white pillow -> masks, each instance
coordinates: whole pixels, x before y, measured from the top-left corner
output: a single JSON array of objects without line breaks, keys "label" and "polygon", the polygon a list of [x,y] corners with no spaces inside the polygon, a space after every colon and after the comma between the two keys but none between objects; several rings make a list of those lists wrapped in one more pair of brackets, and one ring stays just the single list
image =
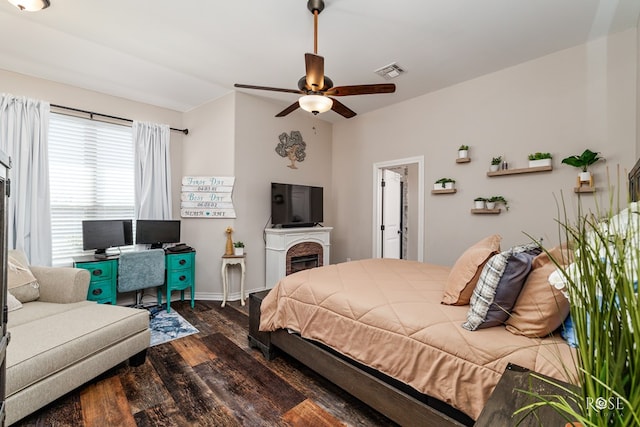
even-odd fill
[{"label": "white pillow", "polygon": [[10,293],[8,291],[7,296],[7,303],[8,311],[10,312],[22,308],[22,303],[14,296]]}]

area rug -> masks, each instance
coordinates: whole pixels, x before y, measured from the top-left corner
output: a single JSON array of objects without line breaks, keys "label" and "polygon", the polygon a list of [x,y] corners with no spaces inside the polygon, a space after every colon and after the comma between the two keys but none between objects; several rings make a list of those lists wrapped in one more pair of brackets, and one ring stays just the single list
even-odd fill
[{"label": "area rug", "polygon": [[198,329],[193,326],[178,313],[174,310],[168,313],[167,314],[166,308],[152,315],[150,320],[151,338],[150,346],[154,346],[193,334],[198,333]]}]

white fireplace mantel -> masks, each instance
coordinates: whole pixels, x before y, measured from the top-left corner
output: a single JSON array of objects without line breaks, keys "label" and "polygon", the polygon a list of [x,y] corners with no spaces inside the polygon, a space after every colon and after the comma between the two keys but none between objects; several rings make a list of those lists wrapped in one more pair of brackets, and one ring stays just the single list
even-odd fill
[{"label": "white fireplace mantel", "polygon": [[313,242],[320,244],[323,249],[323,260],[324,264],[329,264],[330,248],[330,233],[333,227],[303,227],[301,228],[269,228],[265,229],[266,241],[266,288],[271,289],[282,278],[286,276],[286,261],[287,251],[292,247],[300,243]]}]

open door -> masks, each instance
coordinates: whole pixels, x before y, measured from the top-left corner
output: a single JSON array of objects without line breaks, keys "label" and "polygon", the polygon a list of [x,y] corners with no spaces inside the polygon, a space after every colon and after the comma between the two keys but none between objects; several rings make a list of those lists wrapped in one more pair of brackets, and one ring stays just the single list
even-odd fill
[{"label": "open door", "polygon": [[399,259],[404,258],[402,240],[403,226],[403,220],[402,216],[403,206],[403,178],[401,174],[393,170],[385,169],[383,172],[383,176],[381,192],[382,194],[382,221],[381,228],[382,250],[381,257]]},{"label": "open door", "polygon": [[[420,261],[424,261],[424,156],[415,157],[377,163],[373,163],[373,208],[372,253],[374,258],[389,257]],[[397,171],[404,171],[403,182],[398,190],[395,183]],[[389,191],[390,187],[394,187],[394,191]],[[382,185],[383,180],[385,184],[384,191]]]}]

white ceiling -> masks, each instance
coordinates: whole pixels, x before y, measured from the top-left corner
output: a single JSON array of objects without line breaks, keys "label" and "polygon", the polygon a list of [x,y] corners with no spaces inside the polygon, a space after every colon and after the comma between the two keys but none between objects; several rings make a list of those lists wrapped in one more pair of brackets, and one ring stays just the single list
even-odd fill
[{"label": "white ceiling", "polygon": [[[304,52],[313,52],[313,17],[306,7],[306,0],[51,0],[52,6],[38,13],[21,12],[4,0],[0,0],[0,68],[184,112],[229,93],[235,82],[295,89],[298,79],[305,74]],[[640,1],[633,0],[325,0],[326,7],[319,17],[319,54],[325,56],[325,72],[338,86],[387,82],[372,71],[395,61],[408,72],[393,81],[397,87],[396,94],[352,96],[339,99],[359,114],[395,103],[616,32],[636,27],[640,10]],[[275,99],[283,108],[296,100],[295,94],[245,90],[251,94]],[[320,118],[333,122],[346,119],[329,111]],[[274,116],[281,107],[274,106]]]}]

